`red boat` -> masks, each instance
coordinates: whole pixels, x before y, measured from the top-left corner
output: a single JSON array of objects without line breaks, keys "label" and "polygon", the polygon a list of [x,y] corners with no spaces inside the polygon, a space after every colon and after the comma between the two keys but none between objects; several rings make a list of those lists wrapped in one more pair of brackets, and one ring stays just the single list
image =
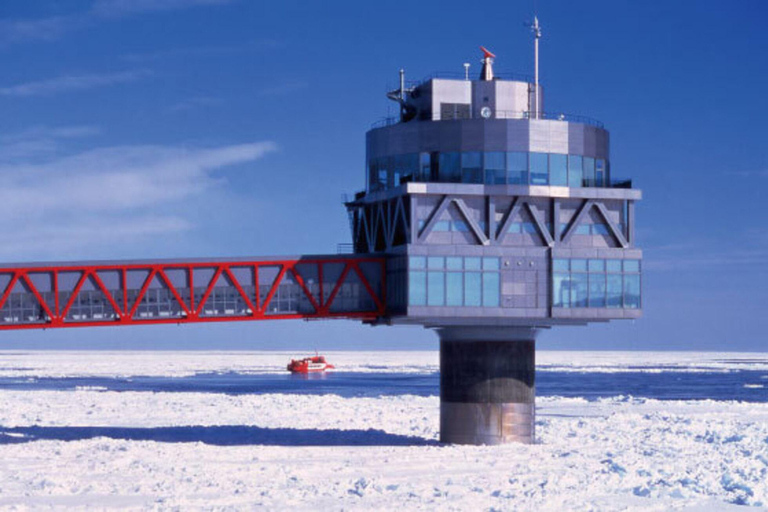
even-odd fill
[{"label": "red boat", "polygon": [[287,370],[293,373],[306,373],[323,372],[329,369],[334,369],[334,366],[326,362],[325,356],[317,355],[298,360],[291,360],[287,367]]}]

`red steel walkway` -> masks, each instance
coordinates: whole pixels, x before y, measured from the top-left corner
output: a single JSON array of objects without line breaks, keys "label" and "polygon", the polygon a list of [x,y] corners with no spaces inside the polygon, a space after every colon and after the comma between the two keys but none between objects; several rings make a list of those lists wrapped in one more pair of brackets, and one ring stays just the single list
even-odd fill
[{"label": "red steel walkway", "polygon": [[107,262],[103,263],[11,265],[0,266],[0,330],[15,329],[205,322],[251,320],[337,318],[374,319],[384,315],[386,304],[385,282],[386,268],[384,258],[346,256],[309,256],[287,259],[156,262]]}]

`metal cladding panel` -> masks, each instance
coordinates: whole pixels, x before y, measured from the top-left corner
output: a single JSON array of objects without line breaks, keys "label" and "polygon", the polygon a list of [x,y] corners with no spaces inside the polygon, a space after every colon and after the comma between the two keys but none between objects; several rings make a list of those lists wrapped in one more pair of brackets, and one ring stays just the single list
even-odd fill
[{"label": "metal cladding panel", "polygon": [[472,81],[472,100],[473,98],[472,113],[473,117],[477,119],[481,119],[481,109],[484,107],[489,107],[493,113],[497,108],[495,81]]},{"label": "metal cladding panel", "polygon": [[486,122],[481,119],[474,119],[472,120],[460,121],[461,135],[460,145],[458,149],[462,151],[480,151],[483,149],[485,140],[485,128]]},{"label": "metal cladding panel", "polygon": [[472,92],[471,81],[434,79],[431,81],[432,87],[432,107],[433,119],[439,119],[440,107],[441,103],[465,104],[469,106],[472,102]]},{"label": "metal cladding panel", "polygon": [[531,110],[528,102],[529,84],[525,82],[521,82],[501,80],[493,82],[495,85],[495,108],[498,115],[506,113],[526,112]]}]

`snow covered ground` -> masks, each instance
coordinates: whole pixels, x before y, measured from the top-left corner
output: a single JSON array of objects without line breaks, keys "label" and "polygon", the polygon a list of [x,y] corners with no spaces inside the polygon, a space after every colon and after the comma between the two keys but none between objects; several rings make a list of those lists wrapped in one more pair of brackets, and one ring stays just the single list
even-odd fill
[{"label": "snow covered ground", "polygon": [[[347,510],[437,509],[444,510],[740,510],[742,504],[768,508],[768,403],[745,403],[727,400],[662,401],[651,398],[622,396],[592,400],[551,396],[537,398],[537,444],[490,447],[443,446],[438,444],[439,397],[395,394],[391,396],[346,398],[335,395],[246,394],[234,395],[210,392],[121,392],[92,389],[0,389],[0,508],[252,509]],[[281,371],[290,354],[263,353],[89,352],[0,352],[0,376],[31,380],[41,377],[104,376],[184,376],[213,372],[266,373]],[[537,356],[541,371],[615,372],[617,380],[627,371],[689,371],[732,372],[744,369],[764,371],[768,383],[767,354],[584,353],[540,352]],[[372,353],[326,353],[335,364],[355,372],[429,373],[437,370],[437,353],[388,352]]]}]

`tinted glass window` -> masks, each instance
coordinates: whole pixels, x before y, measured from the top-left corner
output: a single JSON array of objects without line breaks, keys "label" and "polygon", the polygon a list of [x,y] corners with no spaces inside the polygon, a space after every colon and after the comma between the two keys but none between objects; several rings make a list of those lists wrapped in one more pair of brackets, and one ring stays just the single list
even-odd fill
[{"label": "tinted glass window", "polygon": [[546,185],[549,183],[548,168],[548,155],[545,153],[530,153],[529,158],[531,181],[531,185]]},{"label": "tinted glass window", "polygon": [[567,175],[567,155],[555,154],[550,154],[549,158],[550,176],[550,184],[556,186],[568,186]]},{"label": "tinted glass window", "polygon": [[568,180],[569,187],[581,187],[583,179],[583,157],[576,155],[569,155],[568,160],[568,171],[569,175]]}]

